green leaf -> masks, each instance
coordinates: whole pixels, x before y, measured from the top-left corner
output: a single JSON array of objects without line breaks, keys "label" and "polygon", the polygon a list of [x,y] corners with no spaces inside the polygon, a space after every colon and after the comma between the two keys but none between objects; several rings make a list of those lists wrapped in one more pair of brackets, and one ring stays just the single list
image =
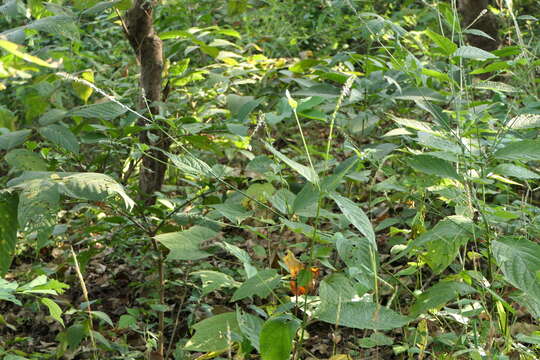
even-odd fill
[{"label": "green leaf", "polygon": [[210,206],[215,209],[222,215],[232,222],[232,223],[239,224],[246,219],[253,215],[252,211],[247,211],[242,205],[233,203],[225,203],[221,204],[217,204]]},{"label": "green leaf", "polygon": [[473,223],[470,219],[460,216],[455,215],[444,218],[440,221],[430,230],[422,234],[410,243],[406,250],[402,254],[406,253],[408,249],[426,250],[421,257],[430,267],[437,274],[445,270],[453,261],[458,254],[460,247],[465,245],[471,236],[473,229]]},{"label": "green leaf", "polygon": [[258,272],[246,281],[235,291],[231,300],[232,302],[256,295],[261,298],[265,298],[271,293],[273,289],[279,285],[281,279],[279,275],[275,269],[266,269]]},{"label": "green leaf", "polygon": [[235,342],[239,342],[241,339],[241,332],[237,321],[235,312],[229,312],[210,317],[194,325],[193,328],[196,332],[194,336],[186,343],[184,349],[192,351],[204,352],[221,351],[225,350]]},{"label": "green leaf", "polygon": [[52,124],[45,127],[40,128],[39,132],[41,136],[55,144],[75,154],[79,154],[79,143],[77,139],[73,133],[69,129],[64,126],[56,124]]},{"label": "green leaf", "polygon": [[[72,86],[75,92],[80,99],[84,101],[85,105],[93,92],[93,88],[83,83],[79,82],[72,82]],[[94,74],[92,70],[86,70],[81,73],[80,76],[83,79],[91,83],[94,83]]]},{"label": "green leaf", "polygon": [[456,50],[451,56],[464,58],[482,61],[498,58],[498,56],[486,51],[476,47],[470,46],[462,46]]},{"label": "green leaf", "polygon": [[234,256],[243,264],[247,279],[253,277],[257,273],[257,269],[251,264],[251,258],[249,254],[244,250],[232,244],[225,242],[221,242],[216,244]]},{"label": "green leaf", "polygon": [[51,317],[56,320],[64,327],[64,323],[62,317],[61,319],[62,312],[61,308],[52,300],[47,298],[42,298],[41,301],[48,309]]},{"label": "green leaf", "polygon": [[303,73],[322,62],[321,60],[313,59],[303,59],[290,66],[288,69],[294,73]]},{"label": "green leaf", "polygon": [[121,329],[125,329],[129,328],[134,327],[137,325],[137,320],[134,316],[127,314],[125,314],[120,316],[120,318],[118,322],[118,328]]},{"label": "green leaf", "polygon": [[52,229],[56,222],[56,213],[59,207],[59,192],[57,184],[50,181],[37,179],[26,182],[22,191],[19,196],[18,213],[18,220],[21,230],[27,229],[29,232],[34,231],[41,231],[46,232]]},{"label": "green leaf", "polygon": [[15,149],[8,152],[5,157],[6,162],[11,166],[17,169],[25,171],[43,171],[47,169],[47,165],[41,156],[38,154],[26,149]]},{"label": "green leaf", "polygon": [[388,330],[401,327],[411,321],[411,318],[406,317],[392,310],[377,304],[359,301],[355,302],[349,302],[339,303],[334,307],[323,309],[314,316],[322,321],[347,327],[359,329]]},{"label": "green leaf", "polygon": [[301,216],[309,217],[313,217],[317,216],[317,209],[319,197],[320,193],[314,185],[310,183],[306,183],[300,192],[295,196],[292,209],[295,214]]},{"label": "green leaf", "polygon": [[63,119],[66,115],[67,111],[59,109],[51,109],[45,113],[39,118],[38,122],[43,126],[49,125]]},{"label": "green leaf", "polygon": [[20,145],[24,143],[24,142],[30,134],[32,130],[20,130],[16,131],[10,132],[6,134],[0,135],[0,150],[9,150]]},{"label": "green leaf", "polygon": [[35,56],[31,55],[19,50],[19,45],[6,40],[0,39],[0,48],[1,48],[17,57],[29,62],[36,64],[43,67],[54,68],[58,67],[58,64],[49,63]]},{"label": "green leaf", "polygon": [[237,320],[241,331],[245,338],[249,340],[252,346],[259,351],[260,349],[260,335],[264,322],[261,318],[238,309],[237,312]]},{"label": "green leaf", "polygon": [[511,119],[508,123],[508,127],[512,129],[527,129],[536,128],[540,127],[540,114],[521,114]]},{"label": "green leaf", "polygon": [[424,31],[428,37],[439,46],[445,55],[449,56],[453,54],[457,49],[457,45],[454,42],[447,38],[429,29],[428,29]]},{"label": "green leaf", "polygon": [[0,278],[6,274],[10,267],[14,255],[17,238],[17,232],[18,226],[17,213],[18,199],[16,195],[5,193],[0,193],[0,255]]},{"label": "green leaf", "polygon": [[523,161],[540,160],[540,140],[522,140],[508,143],[502,148],[498,150],[494,153],[494,156],[499,159],[512,160],[521,160]]},{"label": "green leaf", "polygon": [[124,107],[114,102],[110,101],[111,102],[107,102],[83,106],[74,108],[65,115],[68,116],[77,116],[85,118],[93,118],[100,119],[111,120],[123,114],[128,110]]},{"label": "green leaf", "polygon": [[379,264],[379,255],[375,246],[366,238],[355,237],[345,238],[339,233],[334,236],[337,238],[336,245],[337,250],[340,257],[349,268],[356,268],[358,273],[355,278],[362,283],[362,285],[368,289],[373,289],[374,277],[376,277]]},{"label": "green leaf", "polygon": [[371,223],[369,219],[361,208],[357,206],[354,202],[346,198],[341,196],[336,193],[333,193],[329,195],[336,203],[345,217],[351,222],[353,226],[361,232],[370,242],[374,249],[377,249],[377,245],[374,231]]},{"label": "green leaf", "polygon": [[17,282],[9,282],[1,277],[0,278],[0,300],[10,301],[11,302],[19,306],[22,306],[22,304],[19,300],[18,301],[14,295],[18,287],[18,286]]},{"label": "green leaf", "polygon": [[286,156],[267,143],[265,143],[266,148],[282,161],[309,181],[314,184],[318,184],[319,180],[318,174],[310,167],[302,165]]},{"label": "green leaf", "polygon": [[293,341],[294,337],[299,326],[299,321],[288,316],[279,316],[277,317],[271,318],[264,323],[260,335],[260,352],[262,360],[288,360],[292,351]]},{"label": "green leaf", "polygon": [[127,209],[132,209],[136,203],[126,194],[123,187],[117,182],[109,176],[104,174],[87,172],[89,173],[55,173],[62,178],[60,182],[63,186],[60,188],[62,193],[71,197],[79,199],[83,199],[97,201],[101,201],[111,195],[118,195],[122,198]]},{"label": "green leaf", "polygon": [[462,180],[461,179],[453,165],[449,162],[445,160],[428,155],[422,154],[413,157],[408,161],[410,166],[414,169],[421,172],[432,175],[438,176],[442,178],[450,178],[458,180]]},{"label": "green leaf", "polygon": [[66,332],[68,346],[71,351],[73,351],[77,349],[77,348],[80,344],[82,340],[86,335],[86,331],[84,326],[81,324],[76,323],[68,328]]},{"label": "green leaf", "polygon": [[112,327],[114,327],[114,325],[110,317],[106,313],[99,311],[93,310],[92,312],[92,316],[94,316],[99,319],[104,321],[106,323]]},{"label": "green leaf", "polygon": [[340,96],[341,90],[338,88],[328,84],[318,84],[305,89],[300,90],[295,92],[294,95],[301,96],[319,96],[325,98],[334,98]]},{"label": "green leaf", "polygon": [[319,286],[319,292],[321,303],[321,309],[328,309],[332,308],[335,309],[337,304],[341,304],[350,302],[358,295],[353,282],[348,277],[341,273],[335,273],[328,276],[322,280]]},{"label": "green leaf", "polygon": [[240,286],[240,283],[236,281],[230,276],[226,274],[217,271],[207,270],[202,270],[193,272],[189,275],[200,277],[202,282],[202,297],[218,289],[223,288],[232,288]]},{"label": "green leaf", "polygon": [[197,225],[187,230],[176,232],[162,234],[155,236],[155,239],[170,250],[167,260],[198,260],[210,256],[210,253],[200,250],[200,247],[203,242],[208,241],[217,235],[216,231]]},{"label": "green leaf", "polygon": [[492,242],[492,248],[494,257],[502,272],[506,280],[511,284],[522,291],[537,302],[540,297],[540,281],[538,277],[540,270],[540,245],[536,243],[521,237],[502,237]]},{"label": "green leaf", "polygon": [[493,171],[497,173],[505,176],[514,177],[525,180],[532,179],[536,179],[540,178],[540,175],[524,167],[512,164],[499,164]]},{"label": "green leaf", "polygon": [[469,285],[461,282],[447,281],[441,281],[424,292],[417,298],[415,303],[411,306],[410,314],[412,317],[416,317],[421,314],[431,309],[439,308],[440,306],[444,305],[454,298],[467,295],[477,291]]}]

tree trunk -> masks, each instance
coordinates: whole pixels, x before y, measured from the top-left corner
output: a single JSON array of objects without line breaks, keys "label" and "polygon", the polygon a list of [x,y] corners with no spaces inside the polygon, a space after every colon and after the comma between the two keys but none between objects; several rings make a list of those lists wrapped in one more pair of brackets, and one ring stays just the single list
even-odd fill
[{"label": "tree trunk", "polygon": [[[467,39],[470,45],[480,48],[487,51],[491,51],[496,50],[500,42],[498,34],[498,22],[496,16],[487,9],[489,0],[458,0],[458,11],[461,17],[462,29],[468,28],[481,30],[493,38],[494,40],[481,36],[468,34]],[[485,10],[485,14],[481,15],[484,10]]]},{"label": "tree trunk", "polygon": [[[161,89],[163,65],[162,42],[154,31],[152,15],[156,0],[135,0],[132,8],[127,12],[126,19],[127,37],[135,53],[141,69],[140,82],[141,93],[139,108],[142,113],[146,113],[146,109],[149,109],[151,114],[158,114],[159,108],[153,103],[161,100]],[[147,206],[155,203],[155,197],[154,192],[161,190],[167,165],[167,157],[163,152],[168,150],[171,142],[167,135],[158,129],[153,131],[148,129],[140,132],[140,142],[151,147],[143,157],[139,178],[139,186],[142,198]],[[151,125],[144,119],[139,119],[139,125],[145,127]],[[165,123],[159,122],[160,127],[166,127]]]}]

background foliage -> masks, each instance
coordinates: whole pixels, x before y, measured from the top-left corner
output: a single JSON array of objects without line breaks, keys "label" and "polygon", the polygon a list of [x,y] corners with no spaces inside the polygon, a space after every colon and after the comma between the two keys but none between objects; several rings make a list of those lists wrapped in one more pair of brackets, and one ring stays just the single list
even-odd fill
[{"label": "background foliage", "polygon": [[[473,26],[461,27],[455,1],[296,1],[290,0],[164,1],[154,9],[155,30],[164,44],[164,97],[153,117],[138,108],[139,63],[125,38],[123,22],[130,0],[40,1],[5,0],[0,7],[0,241],[0,356],[4,359],[250,359],[466,358],[479,359],[537,358],[540,341],[540,270],[538,172],[540,158],[539,7],[535,1],[496,1],[487,8],[498,20],[501,45],[492,53],[467,44],[467,35],[487,36]],[[165,182],[154,205],[146,206],[139,196],[138,181],[142,157],[158,146],[140,143],[138,134],[146,128],[153,128],[171,140]]]}]

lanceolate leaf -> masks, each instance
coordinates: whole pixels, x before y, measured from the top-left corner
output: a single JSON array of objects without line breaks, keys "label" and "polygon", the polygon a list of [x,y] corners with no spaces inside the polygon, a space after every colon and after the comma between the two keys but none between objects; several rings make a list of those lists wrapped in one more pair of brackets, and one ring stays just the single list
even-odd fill
[{"label": "lanceolate leaf", "polygon": [[65,115],[70,116],[79,116],[85,118],[95,118],[100,119],[111,120],[123,114],[128,110],[124,107],[112,101],[108,102],[95,104],[83,106],[76,108],[70,111]]},{"label": "lanceolate leaf", "polygon": [[265,144],[266,148],[271,152],[278,158],[289,166],[313,184],[318,184],[319,180],[318,174],[311,168],[303,165],[289,158],[274,148],[269,144]]},{"label": "lanceolate leaf", "polygon": [[360,207],[359,207],[352,201],[335,193],[330,194],[330,196],[336,203],[345,217],[369,240],[372,245],[374,249],[377,249],[375,234],[371,223],[369,219]]},{"label": "lanceolate leaf", "polygon": [[482,61],[489,59],[497,58],[497,56],[491,53],[476,47],[470,46],[462,46],[455,51],[452,56]]},{"label": "lanceolate leaf", "polygon": [[475,289],[465,283],[449,281],[441,281],[427,290],[419,296],[411,308],[410,315],[414,317],[431,309],[439,307],[445,304],[456,297],[463,296],[473,293]]}]

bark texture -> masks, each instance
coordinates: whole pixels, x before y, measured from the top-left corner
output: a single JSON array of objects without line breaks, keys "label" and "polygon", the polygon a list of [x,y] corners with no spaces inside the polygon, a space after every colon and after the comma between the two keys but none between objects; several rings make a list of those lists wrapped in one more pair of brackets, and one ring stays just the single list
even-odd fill
[{"label": "bark texture", "polygon": [[[132,8],[127,12],[126,19],[127,37],[135,53],[140,66],[140,83],[141,93],[139,108],[144,114],[149,106],[151,114],[157,114],[159,110],[153,103],[161,100],[161,89],[163,65],[162,42],[154,31],[152,14],[156,1],[144,0],[135,0]],[[167,164],[167,156],[162,152],[168,150],[171,142],[167,135],[160,131],[147,129],[140,133],[140,142],[152,147],[143,157],[139,180],[139,187],[146,205],[152,205],[155,201],[154,192],[160,190],[163,183]],[[145,119],[139,119],[139,125],[145,127],[150,126]],[[160,127],[166,127],[165,123],[160,123]]]},{"label": "bark texture", "polygon": [[[467,40],[471,45],[482,49],[488,51],[496,50],[500,42],[498,34],[498,22],[496,16],[487,9],[489,0],[458,0],[458,11],[461,17],[462,28],[464,29],[470,26],[470,28],[480,30],[491,36],[494,40],[482,36],[472,35],[467,35]],[[486,10],[485,14],[478,18],[484,10]]]}]

